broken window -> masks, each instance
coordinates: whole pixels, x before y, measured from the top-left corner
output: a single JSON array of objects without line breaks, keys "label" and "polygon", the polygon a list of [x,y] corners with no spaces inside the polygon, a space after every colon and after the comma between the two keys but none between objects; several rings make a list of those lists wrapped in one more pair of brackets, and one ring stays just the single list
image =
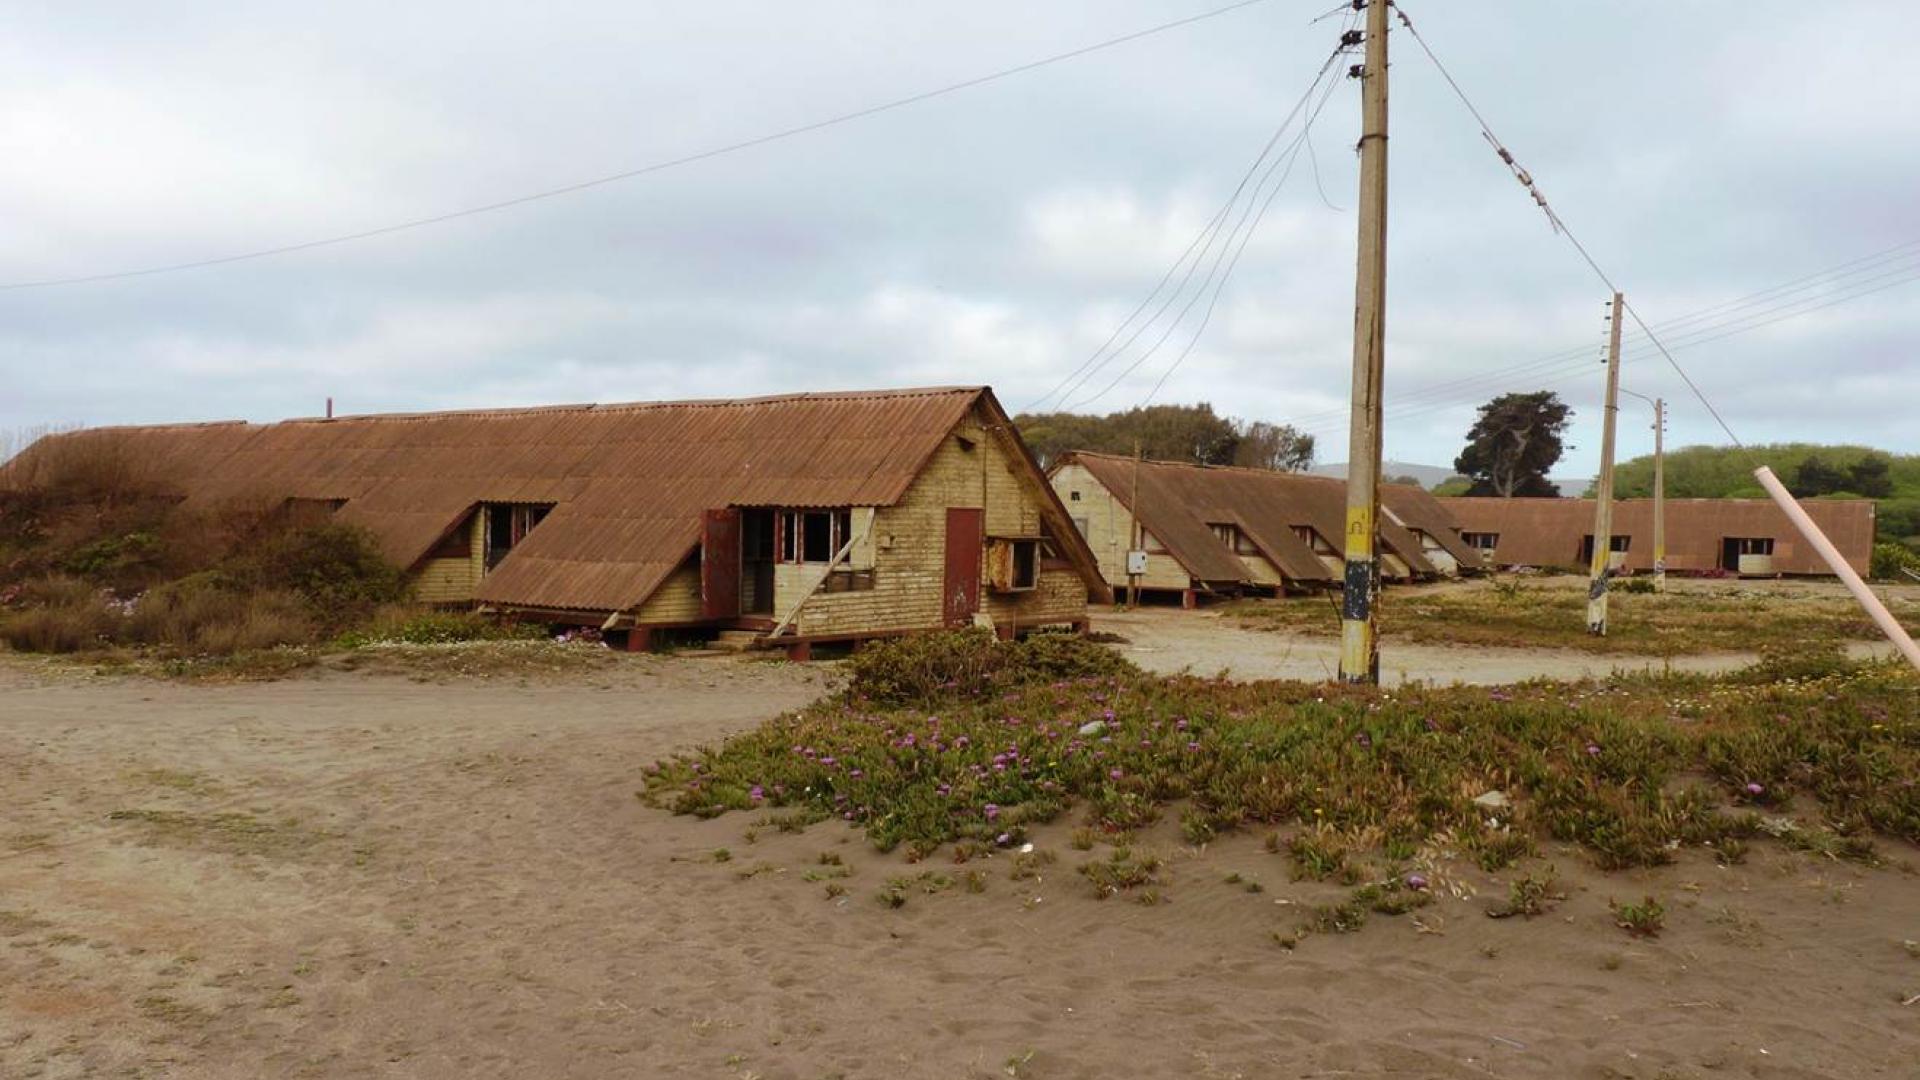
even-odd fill
[{"label": "broken window", "polygon": [[829,563],[852,538],[852,517],[850,509],[782,511],[779,517],[779,543],[780,561],[788,563]]},{"label": "broken window", "polygon": [[[1617,554],[1626,553],[1630,548],[1631,537],[1627,535],[1614,535],[1610,537],[1609,551]],[[1585,563],[1591,562],[1594,552],[1594,535],[1588,534],[1583,538],[1580,551],[1580,562]]]},{"label": "broken window", "polygon": [[1229,550],[1239,555],[1258,555],[1257,548],[1248,536],[1237,525],[1230,523],[1217,523],[1210,526],[1216,538]]},{"label": "broken window", "polygon": [[987,555],[989,584],[994,591],[1003,592],[1029,591],[1037,588],[1044,555],[1042,538],[995,538],[989,541]]},{"label": "broken window", "polygon": [[553,508],[553,504],[491,503],[484,506],[485,534],[485,566],[490,570],[497,566]]}]

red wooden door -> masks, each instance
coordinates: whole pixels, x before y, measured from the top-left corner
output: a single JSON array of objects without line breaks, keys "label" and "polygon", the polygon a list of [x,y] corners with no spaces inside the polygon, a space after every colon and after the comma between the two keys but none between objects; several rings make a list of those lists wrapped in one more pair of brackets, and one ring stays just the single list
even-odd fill
[{"label": "red wooden door", "polygon": [[943,615],[946,626],[965,626],[970,624],[979,607],[983,542],[983,509],[948,508],[946,522]]},{"label": "red wooden door", "polygon": [[701,545],[701,582],[702,616],[709,619],[734,618],[741,614],[741,573],[742,563],[740,513],[736,508],[708,509],[703,513],[703,531]]}]

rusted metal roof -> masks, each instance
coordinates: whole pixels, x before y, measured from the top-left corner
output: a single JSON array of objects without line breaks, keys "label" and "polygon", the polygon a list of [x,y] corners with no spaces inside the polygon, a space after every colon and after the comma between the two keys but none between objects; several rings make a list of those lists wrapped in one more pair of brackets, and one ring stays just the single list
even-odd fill
[{"label": "rusted metal roof", "polygon": [[[157,471],[193,503],[252,497],[346,500],[337,516],[371,529],[392,562],[411,566],[480,502],[554,503],[554,509],[479,586],[479,600],[507,605],[592,611],[626,611],[644,600],[698,545],[701,510],[728,506],[883,506],[896,504],[944,438],[977,403],[1004,426],[1006,416],[986,388],[958,387],[714,400],[303,419],[264,425],[228,424],[93,429],[44,439],[14,465],[51,453],[63,440],[116,440],[155,461]],[[1068,550],[1092,588],[1104,592],[1091,551]],[[1061,542],[1085,549],[1069,524]]]},{"label": "rusted metal roof", "polygon": [[[1682,571],[1709,570],[1723,566],[1723,544],[1728,539],[1772,539],[1772,568],[1775,573],[1824,575],[1832,572],[1773,502],[1753,499],[1667,499],[1666,504],[1667,568]],[[1441,500],[1464,532],[1498,536],[1491,560],[1500,565],[1583,567],[1582,547],[1593,531],[1595,503],[1587,499],[1459,497]],[[1858,573],[1868,571],[1875,528],[1875,505],[1869,500],[1812,500],[1801,504]],[[1615,502],[1612,534],[1629,537],[1624,567],[1637,571],[1651,570],[1654,559],[1652,499],[1628,499]]]},{"label": "rusted metal roof", "polygon": [[[1214,524],[1235,524],[1288,579],[1326,584],[1337,579],[1294,528],[1308,527],[1338,549],[1345,530],[1345,484],[1339,480],[1266,470],[1145,460],[1139,467],[1139,505],[1133,509],[1144,527],[1198,580],[1214,583],[1246,581],[1247,571],[1209,528]],[[1460,545],[1443,510],[1425,492],[1400,485],[1382,485],[1382,500],[1408,525]],[[1062,456],[1059,463],[1079,462],[1124,505],[1131,502],[1135,461],[1128,457],[1078,451]],[[1378,530],[1383,544],[1418,574],[1437,573],[1437,568],[1425,556],[1418,536],[1383,517]],[[1477,556],[1461,547],[1468,566],[1477,565]]]}]

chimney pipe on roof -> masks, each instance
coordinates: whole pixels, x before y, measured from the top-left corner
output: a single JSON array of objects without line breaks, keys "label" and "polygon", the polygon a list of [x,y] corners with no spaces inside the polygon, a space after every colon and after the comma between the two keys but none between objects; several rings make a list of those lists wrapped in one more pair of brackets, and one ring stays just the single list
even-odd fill
[{"label": "chimney pipe on roof", "polygon": [[333,397],[329,396],[326,398],[325,411],[325,417],[332,420],[334,413]]}]

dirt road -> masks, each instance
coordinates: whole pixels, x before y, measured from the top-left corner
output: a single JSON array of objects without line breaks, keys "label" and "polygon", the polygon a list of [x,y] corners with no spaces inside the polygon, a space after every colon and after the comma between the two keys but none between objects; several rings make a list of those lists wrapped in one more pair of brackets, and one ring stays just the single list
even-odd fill
[{"label": "dirt road", "polygon": [[[1213,611],[1150,608],[1099,613],[1093,628],[1128,639],[1114,647],[1141,667],[1159,673],[1225,674],[1237,679],[1293,679],[1310,681],[1331,679],[1338,670],[1340,646],[1337,639],[1284,634],[1245,627]],[[1607,655],[1559,650],[1440,646],[1387,641],[1382,648],[1381,682],[1390,686],[1407,681],[1499,685],[1539,678],[1572,679],[1604,676],[1616,670],[1658,670],[1669,663],[1661,658],[1621,654]],[[1672,658],[1672,670],[1709,673],[1733,670],[1753,662],[1753,654],[1717,653]],[[1872,646],[1862,653],[1878,654]]]},{"label": "dirt road", "polygon": [[[1403,1077],[1912,1077],[1920,1046],[1920,946],[1920,879],[1897,870],[1866,871],[1767,848],[1733,869],[1692,858],[1658,874],[1600,877],[1554,852],[1571,896],[1557,913],[1531,922],[1485,919],[1478,904],[1505,884],[1471,873],[1454,883],[1466,898],[1285,952],[1269,939],[1334,889],[1289,881],[1284,861],[1243,836],[1195,852],[1167,832],[1147,838],[1173,865],[1163,905],[1093,900],[1060,829],[1036,839],[1061,860],[1037,881],[1013,881],[1005,858],[936,867],[897,911],[874,902],[885,879],[929,870],[878,854],[838,823],[787,834],[738,813],[710,821],[668,817],[634,799],[642,764],[800,704],[822,691],[825,670],[724,660],[638,659],[593,674],[522,686],[337,674],[228,688],[49,676],[0,656],[0,1077],[693,1077],[756,1078]],[[1606,899],[1657,893],[1671,908],[1665,937],[1637,942],[1613,926]],[[981,869],[978,895],[956,884]]]}]

